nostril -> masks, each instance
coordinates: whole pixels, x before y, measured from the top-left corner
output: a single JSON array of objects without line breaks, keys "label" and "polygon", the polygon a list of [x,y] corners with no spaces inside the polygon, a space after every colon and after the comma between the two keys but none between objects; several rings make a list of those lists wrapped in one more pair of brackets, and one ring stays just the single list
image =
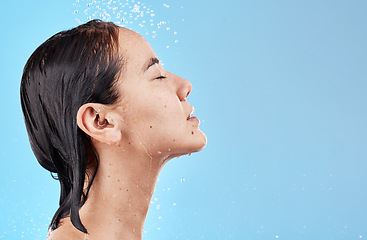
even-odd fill
[{"label": "nostril", "polygon": [[186,95],[185,99],[188,97],[191,92],[192,91],[188,91],[187,95]]},{"label": "nostril", "polygon": [[187,98],[191,92],[192,91],[186,88],[181,88],[178,92],[177,94],[179,99],[181,100],[179,101],[186,101],[187,99]]},{"label": "nostril", "polygon": [[187,80],[183,78],[179,77],[175,75],[173,76],[176,76],[175,81],[176,79],[175,83],[177,84],[177,95],[180,100],[181,101],[185,101],[187,97],[188,97],[191,92],[192,87],[191,83]]}]

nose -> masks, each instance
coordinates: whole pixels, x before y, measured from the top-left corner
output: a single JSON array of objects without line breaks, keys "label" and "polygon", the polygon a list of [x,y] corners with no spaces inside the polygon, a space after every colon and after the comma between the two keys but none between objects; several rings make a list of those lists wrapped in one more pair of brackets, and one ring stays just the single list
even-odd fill
[{"label": "nose", "polygon": [[191,92],[192,88],[192,84],[187,80],[183,78],[173,74],[174,77],[176,81],[175,81],[177,85],[177,95],[180,100],[181,101],[187,100],[186,99]]}]

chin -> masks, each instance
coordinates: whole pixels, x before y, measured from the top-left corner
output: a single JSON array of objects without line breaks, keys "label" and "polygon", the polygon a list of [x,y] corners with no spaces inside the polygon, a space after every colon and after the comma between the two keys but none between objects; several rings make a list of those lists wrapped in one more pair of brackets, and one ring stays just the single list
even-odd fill
[{"label": "chin", "polygon": [[207,142],[207,138],[205,134],[201,131],[200,131],[202,135],[202,139],[200,143],[199,144],[198,143],[199,147],[195,152],[199,152],[200,151],[206,146]]},{"label": "chin", "polygon": [[190,136],[190,138],[182,139],[180,140],[182,141],[177,141],[175,142],[180,144],[175,144],[175,146],[169,146],[167,145],[156,152],[159,152],[159,156],[165,158],[165,162],[173,158],[178,157],[200,151],[206,146],[207,142],[207,138],[205,134],[200,130],[199,129],[195,131],[194,132],[194,136]]},{"label": "chin", "polygon": [[207,138],[205,134],[200,130],[196,131],[193,133],[196,134],[195,139],[192,139],[190,142],[189,146],[188,153],[185,154],[187,154],[195,152],[199,152],[200,151],[206,146],[207,142]]}]

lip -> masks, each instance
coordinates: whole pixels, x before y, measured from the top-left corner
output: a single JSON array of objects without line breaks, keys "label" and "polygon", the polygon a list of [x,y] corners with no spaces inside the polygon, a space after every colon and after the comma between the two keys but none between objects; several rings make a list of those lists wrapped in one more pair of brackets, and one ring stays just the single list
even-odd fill
[{"label": "lip", "polygon": [[200,124],[200,121],[197,117],[193,116],[189,118],[188,117],[188,121],[193,122],[199,124]]},{"label": "lip", "polygon": [[193,108],[192,106],[191,111],[187,118],[187,121],[194,123],[196,123],[198,125],[200,124],[200,120],[196,117],[191,115],[195,114],[194,113],[194,106]]},{"label": "lip", "polygon": [[187,118],[188,121],[192,116],[194,113],[194,107],[191,107],[191,111]]}]

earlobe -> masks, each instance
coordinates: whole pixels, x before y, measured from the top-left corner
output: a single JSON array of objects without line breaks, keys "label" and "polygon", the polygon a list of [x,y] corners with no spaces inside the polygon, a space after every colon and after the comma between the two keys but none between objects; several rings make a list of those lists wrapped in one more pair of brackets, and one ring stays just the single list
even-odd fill
[{"label": "earlobe", "polygon": [[108,119],[110,115],[113,115],[112,111],[104,106],[103,104],[93,103],[89,103],[82,105],[79,109],[77,113],[77,123],[78,127],[88,135],[93,138],[101,142],[111,145],[111,144],[115,145],[119,143],[121,139],[121,132],[118,128],[117,124],[112,120],[112,116],[110,122]]}]

